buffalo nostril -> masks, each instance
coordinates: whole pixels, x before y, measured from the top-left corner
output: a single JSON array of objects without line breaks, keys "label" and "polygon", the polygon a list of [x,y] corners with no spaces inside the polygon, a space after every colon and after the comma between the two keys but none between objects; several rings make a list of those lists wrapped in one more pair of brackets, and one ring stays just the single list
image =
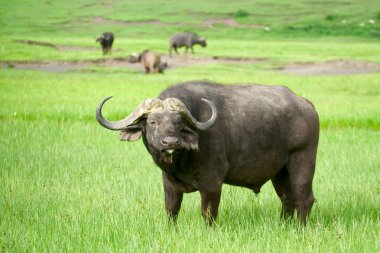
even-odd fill
[{"label": "buffalo nostril", "polygon": [[180,141],[177,137],[169,136],[170,137],[165,137],[161,139],[161,144],[165,145],[166,146],[174,146],[179,144],[180,142]]}]

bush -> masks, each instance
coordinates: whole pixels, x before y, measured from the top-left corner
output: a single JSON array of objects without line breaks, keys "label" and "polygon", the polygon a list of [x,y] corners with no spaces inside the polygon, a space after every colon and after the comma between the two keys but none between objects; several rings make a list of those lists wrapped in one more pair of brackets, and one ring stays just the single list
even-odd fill
[{"label": "bush", "polygon": [[236,11],[234,15],[235,19],[240,18],[244,18],[250,15],[249,14],[249,13],[243,10],[240,10]]},{"label": "bush", "polygon": [[340,16],[332,14],[329,14],[325,16],[325,19],[328,21],[335,21],[339,19],[340,17]]}]

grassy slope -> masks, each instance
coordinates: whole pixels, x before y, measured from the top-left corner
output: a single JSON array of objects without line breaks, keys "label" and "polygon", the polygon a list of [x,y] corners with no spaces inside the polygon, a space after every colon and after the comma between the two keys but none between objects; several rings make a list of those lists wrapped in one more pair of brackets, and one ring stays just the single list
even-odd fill
[{"label": "grassy slope", "polygon": [[[380,27],[380,11],[376,0],[370,0],[363,4],[360,0],[350,1],[338,1],[323,3],[304,1],[283,1],[279,4],[268,1],[239,1],[238,6],[235,2],[206,1],[208,2],[194,0],[179,3],[175,1],[165,1],[165,5],[158,1],[63,1],[35,1],[16,0],[0,2],[1,15],[0,15],[1,32],[0,36],[0,60],[51,59],[85,59],[94,57],[93,51],[89,50],[84,52],[57,52],[53,48],[34,47],[32,51],[30,46],[11,42],[18,39],[28,39],[44,41],[56,44],[96,47],[94,38],[103,31],[113,31],[116,35],[115,47],[119,49],[118,56],[127,56],[133,51],[149,48],[163,52],[167,52],[167,39],[175,32],[186,30],[196,31],[203,36],[207,37],[210,45],[219,53],[227,52],[233,55],[247,53],[242,47],[255,51],[258,42],[257,51],[266,56],[264,52],[270,51],[275,53],[272,49],[264,47],[268,42],[273,45],[273,40],[288,43],[290,48],[298,48],[297,42],[301,44],[300,49],[306,49],[316,41],[331,41],[331,36],[345,42],[349,46],[355,47],[354,42],[366,40],[369,44],[360,44],[369,51],[374,47],[377,52]],[[267,26],[270,30],[233,27],[220,24],[213,28],[206,27],[202,22],[211,18],[235,18],[240,24],[253,24]],[[125,21],[146,21],[149,20],[158,20],[162,23],[150,23],[130,24]],[[378,52],[371,60],[380,60]],[[243,11],[247,16],[237,15]],[[304,38],[305,42],[300,42],[298,38]],[[214,47],[214,42],[218,45],[219,49]],[[374,25],[368,22],[373,19]]]},{"label": "grassy slope", "polygon": [[[279,6],[264,1],[253,4],[224,2],[225,6],[217,8],[214,2],[199,4],[194,1],[179,5],[175,2],[167,1],[158,9],[154,1],[135,2],[115,1],[112,7],[108,2],[46,1],[39,5],[32,1],[3,1],[0,5],[2,31],[0,53],[0,60],[18,60],[49,59],[74,60],[100,57],[98,50],[63,52],[48,48],[11,43],[12,39],[32,39],[78,46],[94,46],[93,37],[102,31],[111,28],[119,35],[113,57],[127,56],[130,52],[150,47],[165,53],[167,36],[177,30],[199,28],[200,32],[210,38],[210,46],[198,53],[208,55],[267,57],[273,59],[269,64],[236,66],[227,64],[173,69],[164,75],[152,76],[101,68],[89,73],[51,73],[5,69],[0,69],[0,136],[1,140],[0,165],[0,231],[0,246],[3,252],[41,251],[102,252],[107,251],[234,252],[238,251],[335,252],[375,252],[379,250],[379,184],[380,74],[315,77],[299,77],[266,70],[274,65],[294,61],[315,61],[341,58],[380,61],[380,47],[371,35],[349,30],[344,38],[326,37],[320,39],[315,29],[295,31],[285,34],[289,26],[299,27],[320,24],[326,31],[331,21],[326,20],[326,15],[334,14],[357,22],[375,17],[378,10],[375,1],[368,1],[362,6],[358,0],[349,5],[343,4],[309,6],[306,1],[288,1]],[[167,225],[163,208],[163,196],[160,174],[141,143],[122,143],[117,141],[117,135],[102,128],[94,121],[94,109],[101,98],[110,95],[116,96],[105,109],[105,116],[115,120],[126,115],[144,98],[153,97],[170,84],[193,79],[209,79],[224,83],[249,82],[287,85],[297,93],[313,101],[320,115],[322,127],[315,183],[315,194],[318,201],[314,207],[308,228],[300,232],[293,223],[285,227],[279,220],[279,202],[270,184],[264,186],[260,195],[256,198],[249,190],[228,186],[224,186],[218,225],[213,229],[206,229],[200,215],[199,194],[186,194],[177,229]],[[244,10],[251,14],[238,21],[271,25],[271,33],[221,26],[210,30],[199,25],[206,18],[223,18],[232,16],[239,10]],[[134,27],[114,24],[93,25],[93,16],[102,16],[124,20],[159,19],[165,22],[190,22],[156,27],[148,25]]]},{"label": "grassy slope", "polygon": [[[226,1],[203,1],[195,0],[183,2],[173,1],[165,1],[165,5],[159,1],[150,0],[140,1],[63,1],[46,1],[16,0],[1,3],[3,36],[14,36],[16,31],[19,36],[54,35],[60,34],[85,36],[99,34],[99,29],[108,27],[122,36],[167,38],[167,32],[189,28],[202,30],[207,35],[213,35],[219,38],[224,38],[239,34],[239,38],[252,38],[256,35],[263,35],[260,31],[254,30],[244,33],[236,29],[228,29],[222,25],[215,29],[207,29],[201,25],[203,21],[209,18],[235,18],[241,23],[264,25],[274,29],[273,37],[277,33],[292,35],[292,29],[307,36],[331,35],[358,35],[372,37],[379,31],[380,11],[377,0],[367,0],[365,4],[358,0],[353,0],[348,2],[343,0],[330,2],[326,1],[283,1],[279,4],[275,1],[253,1],[245,0],[238,3]],[[113,20],[124,21],[160,20],[166,24],[162,27],[151,25],[126,27],[122,22],[94,25],[94,17],[102,17]],[[372,18],[376,23],[372,26],[368,21]],[[341,24],[344,19],[346,24]],[[239,15],[242,11],[245,15]]]}]

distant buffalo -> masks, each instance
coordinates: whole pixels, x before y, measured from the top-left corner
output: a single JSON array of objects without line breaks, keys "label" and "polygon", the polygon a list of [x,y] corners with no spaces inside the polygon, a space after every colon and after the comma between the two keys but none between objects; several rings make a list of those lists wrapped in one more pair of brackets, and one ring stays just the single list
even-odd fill
[{"label": "distant buffalo", "polygon": [[138,54],[132,54],[129,61],[132,63],[140,62],[142,63],[145,70],[145,73],[163,73],[164,69],[167,68],[167,63],[165,63],[161,62],[161,57],[159,53],[152,51],[148,50],[144,50],[144,51]]},{"label": "distant buffalo", "polygon": [[107,53],[111,54],[112,46],[115,38],[113,33],[111,32],[104,32],[104,33],[97,37],[96,42],[98,42],[100,43],[102,48],[103,54],[104,55],[109,54]]},{"label": "distant buffalo", "polygon": [[190,32],[185,32],[183,33],[179,33],[172,36],[169,41],[169,51],[170,57],[172,54],[172,48],[178,54],[177,48],[185,47],[186,48],[185,53],[187,53],[189,47],[194,54],[193,45],[200,44],[203,48],[207,46],[205,38],[199,37],[196,33]]}]

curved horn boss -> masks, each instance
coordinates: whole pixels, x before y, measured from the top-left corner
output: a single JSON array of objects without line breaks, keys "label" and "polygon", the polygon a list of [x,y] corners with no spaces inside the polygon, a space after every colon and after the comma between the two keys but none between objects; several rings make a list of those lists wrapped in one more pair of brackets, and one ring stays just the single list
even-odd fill
[{"label": "curved horn boss", "polygon": [[177,111],[193,126],[197,129],[201,130],[205,130],[211,127],[215,122],[217,118],[217,110],[213,102],[202,98],[201,100],[207,103],[211,107],[212,113],[210,119],[205,122],[200,122],[195,119],[185,105],[179,99],[173,98],[168,98],[163,101],[157,98],[151,99],[147,99],[140,105],[128,116],[122,120],[113,122],[106,120],[102,115],[102,108],[105,102],[112,98],[112,96],[109,96],[101,101],[98,106],[96,110],[96,117],[98,122],[104,127],[111,130],[121,130],[126,128],[131,125],[137,121],[142,117],[147,115],[152,112],[162,110],[166,108],[172,111]]},{"label": "curved horn boss", "polygon": [[178,99],[174,98],[169,98],[164,100],[164,102],[169,109],[170,110],[177,111],[193,126],[197,129],[200,130],[206,130],[212,126],[215,122],[217,118],[217,110],[213,102],[209,100],[202,98],[201,100],[205,102],[211,107],[212,113],[211,117],[205,122],[200,122],[193,117],[193,116],[184,103]]},{"label": "curved horn boss", "polygon": [[159,99],[147,99],[141,104],[128,116],[122,120],[113,122],[107,121],[102,115],[102,108],[105,102],[109,100],[109,99],[113,97],[111,96],[102,100],[99,104],[96,110],[96,117],[99,123],[104,127],[111,130],[121,130],[126,128],[131,125],[137,121],[142,117],[148,114],[153,110],[162,107]]}]

